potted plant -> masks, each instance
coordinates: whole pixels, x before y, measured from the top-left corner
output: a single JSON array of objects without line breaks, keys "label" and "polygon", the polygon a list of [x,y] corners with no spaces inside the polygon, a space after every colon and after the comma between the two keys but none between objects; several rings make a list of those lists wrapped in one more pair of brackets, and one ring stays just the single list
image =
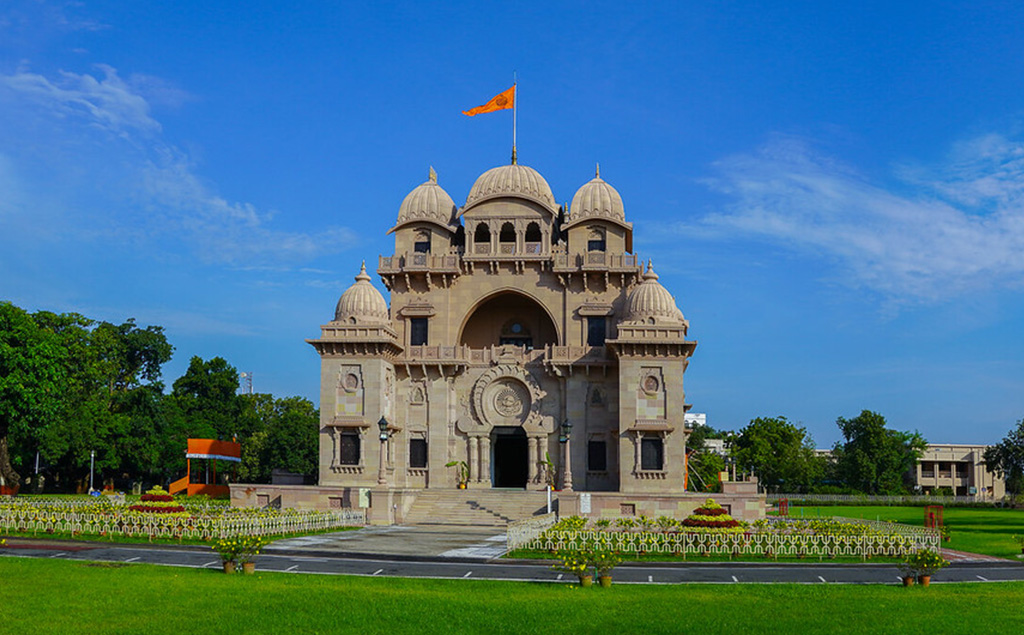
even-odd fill
[{"label": "potted plant", "polygon": [[224,572],[229,574],[235,572],[241,546],[239,539],[235,538],[221,538],[214,543],[212,549],[218,552],[222,562]]},{"label": "potted plant", "polygon": [[553,565],[553,569],[577,576],[581,586],[586,587],[592,586],[593,576],[590,570],[590,555],[584,552],[574,550],[555,554],[559,560],[558,564]]},{"label": "potted plant", "polygon": [[237,553],[237,560],[242,566],[244,574],[253,574],[255,570],[255,558],[267,543],[266,539],[260,536],[247,536],[238,539],[240,547]]},{"label": "potted plant", "polygon": [[931,576],[938,571],[949,564],[939,553],[934,550],[928,549],[921,549],[908,556],[904,564],[908,567],[912,568],[916,574],[918,583],[925,587],[929,586]]},{"label": "potted plant", "polygon": [[612,580],[611,571],[620,564],[622,560],[618,553],[605,549],[591,553],[590,561],[596,572],[601,587],[607,588],[611,586]]},{"label": "potted plant", "polygon": [[460,460],[453,460],[445,464],[445,467],[456,467],[456,476],[459,489],[466,489],[469,478],[469,468],[467,462]]},{"label": "potted plant", "polygon": [[906,562],[897,565],[900,572],[900,576],[902,580],[903,586],[908,587],[914,585],[916,578],[916,570]]}]

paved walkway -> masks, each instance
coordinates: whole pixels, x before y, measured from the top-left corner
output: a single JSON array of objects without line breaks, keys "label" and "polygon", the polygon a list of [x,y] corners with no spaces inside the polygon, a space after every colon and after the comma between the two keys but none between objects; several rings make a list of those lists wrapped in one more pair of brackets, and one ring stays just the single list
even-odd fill
[{"label": "paved walkway", "polygon": [[342,556],[428,558],[489,560],[503,555],[506,550],[506,536],[500,529],[491,527],[458,527],[435,525],[419,525],[415,526],[371,526],[355,531],[348,531],[277,540],[264,549],[264,553],[330,553]]}]

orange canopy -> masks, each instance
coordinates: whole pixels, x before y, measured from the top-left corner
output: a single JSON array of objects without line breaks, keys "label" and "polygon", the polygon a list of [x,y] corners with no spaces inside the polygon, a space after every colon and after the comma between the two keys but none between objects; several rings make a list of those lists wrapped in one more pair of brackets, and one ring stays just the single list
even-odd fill
[{"label": "orange canopy", "polygon": [[214,459],[237,462],[241,462],[241,449],[239,443],[207,439],[195,439],[189,438],[187,447],[186,458],[209,459]]}]

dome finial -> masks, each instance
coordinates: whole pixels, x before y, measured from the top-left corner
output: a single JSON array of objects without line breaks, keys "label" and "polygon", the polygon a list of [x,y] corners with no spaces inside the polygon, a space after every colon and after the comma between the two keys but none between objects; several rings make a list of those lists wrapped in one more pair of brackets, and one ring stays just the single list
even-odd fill
[{"label": "dome finial", "polygon": [[653,266],[653,260],[649,259],[647,263],[647,270],[644,276],[644,280],[658,280],[659,278],[658,274],[654,271]]},{"label": "dome finial", "polygon": [[433,167],[431,166],[430,165],[428,178],[431,183],[437,183],[437,174]]},{"label": "dome finial", "polygon": [[600,168],[599,163],[600,162],[596,163],[595,174],[595,178],[600,178]]},{"label": "dome finial", "polygon": [[511,162],[512,166],[517,164],[517,152],[515,144],[512,149]]},{"label": "dome finial", "polygon": [[371,279],[367,273],[365,264],[365,260],[362,261],[360,273],[355,277],[355,281],[365,281],[369,282]]}]

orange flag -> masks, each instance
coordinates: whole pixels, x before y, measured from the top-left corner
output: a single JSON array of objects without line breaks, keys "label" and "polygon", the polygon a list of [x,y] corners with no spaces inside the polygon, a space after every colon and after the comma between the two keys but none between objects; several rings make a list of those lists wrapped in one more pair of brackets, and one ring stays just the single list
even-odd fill
[{"label": "orange flag", "polygon": [[505,109],[512,109],[514,106],[516,85],[512,85],[514,86],[499,94],[483,105],[474,108],[468,111],[462,111],[464,115],[473,116],[480,114],[493,112]]}]

